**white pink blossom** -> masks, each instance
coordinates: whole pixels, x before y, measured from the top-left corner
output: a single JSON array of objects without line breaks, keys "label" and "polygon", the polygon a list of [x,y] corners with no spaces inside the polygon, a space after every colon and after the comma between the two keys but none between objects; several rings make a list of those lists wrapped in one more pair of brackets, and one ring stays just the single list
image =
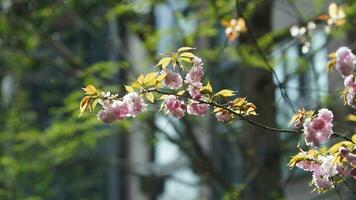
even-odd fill
[{"label": "white pink blossom", "polygon": [[298,161],[300,162],[296,163],[296,166],[304,170],[305,171],[310,171],[312,172],[316,170],[320,165],[320,164],[314,161],[310,160],[301,160],[303,161]]},{"label": "white pink blossom", "polygon": [[354,70],[356,61],[356,57],[349,48],[345,47],[340,47],[336,52],[336,68],[340,73],[343,77],[345,77],[351,74]]},{"label": "white pink blossom", "polygon": [[143,98],[135,92],[132,92],[127,94],[123,97],[123,101],[128,107],[128,116],[130,116],[134,117],[139,113],[145,111],[146,111],[147,105],[146,103],[145,105]]},{"label": "white pink blossom", "polygon": [[129,113],[129,109],[127,104],[122,101],[117,100],[115,101],[114,101],[112,105],[113,109],[113,111],[117,119],[124,119]]},{"label": "white pink blossom", "polygon": [[116,118],[116,113],[115,115],[114,109],[110,101],[109,100],[105,100],[105,101],[98,102],[102,105],[103,109],[98,112],[97,116],[99,120],[105,123],[109,123],[113,122]]},{"label": "white pink blossom", "polygon": [[330,177],[336,175],[337,173],[337,165],[335,157],[331,155],[327,155],[329,156],[321,156],[320,159],[322,161],[321,168],[324,172],[324,174]]},{"label": "white pink blossom", "polygon": [[176,89],[180,88],[183,84],[183,80],[180,74],[172,71],[168,69],[165,69],[164,72],[166,75],[163,81],[163,85],[169,87],[171,89]]},{"label": "white pink blossom", "polygon": [[196,101],[192,101],[188,104],[187,108],[187,112],[190,114],[200,116],[204,115],[208,110],[209,109],[209,105],[208,104],[200,103]]},{"label": "white pink blossom", "polygon": [[165,106],[169,112],[170,113],[175,117],[178,118],[180,118],[184,116],[186,110],[186,106],[183,101],[179,100],[176,96],[172,95],[170,95],[165,98]]},{"label": "white pink blossom", "polygon": [[194,85],[189,85],[187,90],[188,90],[189,93],[192,98],[196,100],[199,100],[202,96],[200,92],[200,89],[196,87],[192,86]]},{"label": "white pink blossom", "polygon": [[305,139],[306,144],[312,146],[319,147],[321,143],[324,143],[329,140],[330,137],[333,133],[332,129],[333,127],[332,119],[333,121],[333,116],[332,112],[327,109],[320,109],[317,117],[311,120],[310,119],[305,121],[303,125],[304,129],[304,133]]},{"label": "white pink blossom", "polygon": [[194,65],[191,69],[187,74],[185,78],[185,82],[192,85],[197,88],[201,88],[202,86],[201,80],[203,75],[204,74],[202,65]]},{"label": "white pink blossom", "polygon": [[215,115],[216,119],[220,122],[226,123],[227,122],[231,121],[231,114],[227,111],[224,110],[224,111],[217,112]]}]

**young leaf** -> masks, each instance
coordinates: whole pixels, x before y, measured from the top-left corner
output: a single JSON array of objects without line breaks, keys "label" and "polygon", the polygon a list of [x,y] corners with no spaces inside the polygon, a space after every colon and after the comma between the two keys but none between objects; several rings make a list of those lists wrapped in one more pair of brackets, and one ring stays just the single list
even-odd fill
[{"label": "young leaf", "polygon": [[180,90],[182,91],[177,92],[177,95],[181,96],[182,95],[185,93],[185,90]]},{"label": "young leaf", "polygon": [[157,74],[156,72],[153,72],[149,73],[145,76],[143,81],[144,85],[150,87],[155,85],[156,83]]},{"label": "young leaf", "polygon": [[204,86],[200,89],[201,94],[202,93],[212,93],[213,92],[212,87],[210,84],[210,82],[209,82]]},{"label": "young leaf", "polygon": [[168,66],[172,59],[171,57],[165,57],[163,58],[162,58],[156,66],[160,66],[161,64],[162,68],[163,69],[164,69]]},{"label": "young leaf", "polygon": [[134,88],[132,86],[128,86],[126,85],[124,86],[126,91],[129,93],[134,92]]},{"label": "young leaf", "polygon": [[154,96],[152,92],[148,92],[147,94],[146,92],[146,98],[149,102],[154,103]]},{"label": "young leaf", "polygon": [[87,93],[85,94],[91,95],[95,94],[97,91],[97,90],[93,85],[89,85],[84,88],[81,88]]},{"label": "young leaf", "polygon": [[215,96],[230,97],[235,95],[234,91],[226,89],[224,89],[220,91],[213,96]]},{"label": "young leaf", "polygon": [[90,101],[90,96],[86,96],[81,100],[80,105],[80,112],[79,116],[81,116],[90,105],[89,99]]},{"label": "young leaf", "polygon": [[181,54],[180,53],[180,57],[194,58],[196,56],[192,53],[190,52],[185,52]]},{"label": "young leaf", "polygon": [[182,47],[180,48],[179,48],[177,52],[188,51],[193,50],[196,48],[188,47]]}]

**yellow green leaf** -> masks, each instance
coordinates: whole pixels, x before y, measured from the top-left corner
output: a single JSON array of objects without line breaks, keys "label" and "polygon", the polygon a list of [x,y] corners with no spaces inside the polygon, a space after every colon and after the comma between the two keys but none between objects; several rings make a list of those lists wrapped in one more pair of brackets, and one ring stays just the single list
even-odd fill
[{"label": "yellow green leaf", "polygon": [[235,95],[234,91],[226,89],[224,89],[220,91],[213,96],[217,96],[230,97]]},{"label": "yellow green leaf", "polygon": [[89,85],[84,88],[81,88],[87,93],[85,94],[91,95],[95,94],[97,91],[97,90],[93,85]]},{"label": "yellow green leaf", "polygon": [[349,121],[356,122],[356,115],[354,114],[350,114],[345,118]]},{"label": "yellow green leaf", "polygon": [[180,90],[182,91],[177,92],[177,95],[181,96],[182,95],[185,93],[185,90]]},{"label": "yellow green leaf", "polygon": [[356,145],[356,135],[355,133],[352,137],[353,144],[354,142]]},{"label": "yellow green leaf", "polygon": [[179,55],[182,57],[193,58],[196,56],[192,53],[190,52],[185,52]]},{"label": "yellow green leaf", "polygon": [[81,100],[80,105],[80,115],[78,116],[81,116],[89,106],[90,104],[89,99],[90,101],[90,96],[86,96]]},{"label": "yellow green leaf", "polygon": [[158,99],[161,100],[165,100],[168,95],[165,94],[163,95]]},{"label": "yellow green leaf", "polygon": [[158,76],[157,76],[156,80],[159,82],[163,80],[167,75],[168,74],[163,73],[161,74]]},{"label": "yellow green leaf", "polygon": [[138,77],[137,82],[141,85],[145,84],[144,83],[144,76],[142,74]]},{"label": "yellow green leaf", "polygon": [[193,63],[190,58],[182,57],[178,59],[181,59],[179,60],[189,63]]},{"label": "yellow green leaf", "polygon": [[161,64],[162,68],[163,69],[164,69],[168,66],[172,59],[171,57],[165,57],[163,58],[162,58],[156,66],[160,66]]},{"label": "yellow green leaf", "polygon": [[154,96],[152,92],[148,92],[147,94],[146,92],[146,98],[149,102],[154,103]]},{"label": "yellow green leaf", "polygon": [[155,85],[156,83],[157,74],[156,72],[153,72],[149,73],[145,76],[143,81],[144,85],[150,87]]},{"label": "yellow green leaf", "polygon": [[126,91],[129,93],[134,92],[134,88],[132,86],[128,86],[126,85],[124,86]]},{"label": "yellow green leaf", "polygon": [[182,47],[180,48],[179,48],[177,52],[188,51],[193,50],[196,48],[188,47]]},{"label": "yellow green leaf", "polygon": [[213,92],[212,87],[210,84],[210,82],[209,82],[204,86],[200,89],[201,94],[202,93],[212,93]]}]

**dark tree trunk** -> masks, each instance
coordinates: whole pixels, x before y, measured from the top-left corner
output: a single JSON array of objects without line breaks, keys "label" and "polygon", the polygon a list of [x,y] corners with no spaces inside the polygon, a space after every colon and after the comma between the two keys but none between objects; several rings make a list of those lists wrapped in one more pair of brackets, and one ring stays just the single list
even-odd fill
[{"label": "dark tree trunk", "polygon": [[[244,195],[245,199],[263,200],[270,199],[276,199],[282,196],[282,190],[280,184],[281,175],[280,174],[280,154],[279,135],[260,128],[243,122],[243,130],[241,135],[240,142],[244,151],[243,156],[243,172],[245,179],[251,180],[247,185]],[[254,102],[258,108],[258,116],[254,117],[254,120],[272,126],[276,127],[276,110],[274,102],[275,98],[274,94],[275,88],[271,71],[256,68],[253,66],[247,66],[240,69],[240,91],[242,96],[246,96],[248,100]],[[271,10],[272,2],[266,1],[256,8],[253,18],[250,21],[249,37],[252,45],[254,44],[251,34],[256,38],[271,31]],[[269,52],[264,51],[265,54]]]}]

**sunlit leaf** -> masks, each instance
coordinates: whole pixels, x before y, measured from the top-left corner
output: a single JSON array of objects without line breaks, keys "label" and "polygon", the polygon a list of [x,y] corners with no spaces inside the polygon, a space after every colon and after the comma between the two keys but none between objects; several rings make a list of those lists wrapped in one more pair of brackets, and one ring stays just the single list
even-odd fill
[{"label": "sunlit leaf", "polygon": [[157,73],[155,72],[150,72],[152,73],[147,73],[149,74],[145,75],[143,82],[144,85],[150,87],[156,85],[156,83]]},{"label": "sunlit leaf", "polygon": [[190,52],[185,52],[179,55],[182,57],[193,58],[196,56],[192,53]]},{"label": "sunlit leaf", "polygon": [[185,93],[185,90],[180,90],[182,91],[177,92],[177,95],[181,96],[182,95]]},{"label": "sunlit leaf", "polygon": [[152,92],[148,92],[147,94],[146,92],[146,98],[149,102],[154,103],[154,96]]},{"label": "sunlit leaf", "polygon": [[87,93],[85,94],[91,95],[95,94],[97,91],[97,90],[93,85],[89,85],[84,88],[81,88]]},{"label": "sunlit leaf", "polygon": [[220,91],[213,96],[215,96],[230,97],[235,95],[235,92],[231,90],[225,89],[224,89]]},{"label": "sunlit leaf", "polygon": [[124,86],[126,91],[129,93],[134,92],[134,88],[132,86],[128,86],[126,85]]},{"label": "sunlit leaf", "polygon": [[212,93],[213,91],[212,87],[209,81],[205,86],[203,86],[200,90],[201,93]]},{"label": "sunlit leaf", "polygon": [[196,48],[188,47],[183,47],[179,48],[177,52],[179,52],[179,53],[183,51],[188,51],[193,50]]},{"label": "sunlit leaf", "polygon": [[167,68],[167,67],[172,60],[172,58],[170,57],[165,57],[163,58],[162,58],[156,66],[161,66],[163,70],[164,69]]}]

